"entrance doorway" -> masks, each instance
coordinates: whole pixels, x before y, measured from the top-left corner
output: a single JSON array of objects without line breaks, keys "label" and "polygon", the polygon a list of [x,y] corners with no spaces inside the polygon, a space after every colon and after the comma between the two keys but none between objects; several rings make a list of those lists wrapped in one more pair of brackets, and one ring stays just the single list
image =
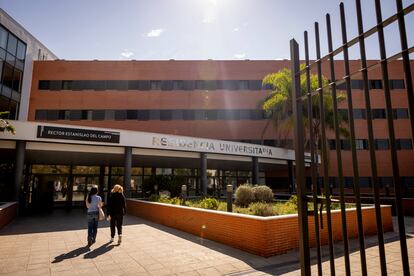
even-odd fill
[{"label": "entrance doorway", "polygon": [[73,185],[72,202],[72,206],[80,206],[78,207],[84,206],[84,203],[87,197],[87,195],[93,186],[98,186],[99,182],[99,177],[97,176],[81,176],[77,175],[79,176],[74,176]]}]

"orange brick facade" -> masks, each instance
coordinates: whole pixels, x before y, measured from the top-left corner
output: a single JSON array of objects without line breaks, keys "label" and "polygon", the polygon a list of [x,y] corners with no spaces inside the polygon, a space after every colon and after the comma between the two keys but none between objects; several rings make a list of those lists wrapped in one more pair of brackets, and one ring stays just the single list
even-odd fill
[{"label": "orange brick facade", "polygon": [[[207,239],[216,241],[258,255],[266,257],[285,253],[288,251],[299,247],[299,232],[297,215],[280,216],[276,217],[258,218],[251,216],[206,210],[172,205],[134,200],[127,200],[127,209],[129,214],[187,232]],[[373,207],[363,208],[364,235],[372,235],[376,233],[375,211]],[[356,210],[349,210],[347,214],[348,235],[350,239],[358,237]],[[332,217],[333,237],[335,242],[342,240],[342,233],[340,212],[332,211]],[[382,206],[383,232],[393,231],[391,208],[387,206]],[[324,228],[320,230],[321,244],[327,244],[328,238],[326,216],[324,214]],[[311,246],[315,244],[313,216],[310,216],[308,221]]]},{"label": "orange brick facade", "polygon": [[[162,109],[257,109],[268,92],[264,90],[196,90],[190,91],[178,90],[166,91],[156,90],[148,91],[128,90],[124,91],[108,90],[103,91],[85,90],[79,91],[63,90],[55,91],[39,89],[39,80],[260,80],[268,74],[290,66],[290,61],[37,61],[34,67],[28,120],[33,121],[37,110],[63,110],[80,109],[84,110],[105,109],[119,110]],[[249,140],[278,139],[279,135],[272,126],[266,128],[267,120],[154,120],[143,121],[129,120],[103,120],[99,121],[87,120],[60,120],[47,122],[134,130],[227,140]],[[402,177],[414,178],[414,155],[412,150],[398,150],[400,173]],[[376,150],[379,177],[392,177],[390,150]],[[357,151],[358,157],[359,173],[361,177],[369,177],[371,173],[369,151],[365,149]],[[396,139],[411,139],[409,119],[394,120]],[[391,91],[393,108],[408,108],[406,89],[395,89]],[[375,119],[373,123],[375,139],[388,139],[387,119]],[[383,89],[370,89],[371,107],[385,109]],[[389,63],[389,79],[404,80],[404,74],[401,60]],[[353,177],[351,151],[342,150],[342,156],[344,167],[344,176]],[[356,139],[367,139],[367,124],[365,119],[355,119]],[[354,108],[365,109],[363,90],[354,88],[352,92]],[[329,152],[329,175],[334,177],[338,175],[335,149]],[[336,61],[335,66],[337,79],[342,79],[344,68],[343,61]],[[369,72],[369,79],[381,80],[381,71],[377,69]],[[269,177],[287,177],[287,171],[266,172]],[[351,61],[351,71],[357,71],[360,67],[360,61]],[[329,67],[323,64],[323,76],[329,76]],[[328,139],[334,139],[333,131],[328,130]],[[346,108],[346,101],[340,103],[339,108]],[[378,61],[369,61],[370,65]],[[411,68],[414,72],[414,61]],[[354,79],[361,79],[360,75]],[[288,138],[293,139],[292,134]]]}]

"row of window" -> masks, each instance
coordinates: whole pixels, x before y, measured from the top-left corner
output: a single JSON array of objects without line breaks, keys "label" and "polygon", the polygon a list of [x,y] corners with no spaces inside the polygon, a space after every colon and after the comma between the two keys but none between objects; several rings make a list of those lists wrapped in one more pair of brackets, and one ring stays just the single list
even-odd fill
[{"label": "row of window", "polygon": [[118,120],[138,120],[142,121],[153,120],[261,120],[269,118],[270,114],[262,110],[239,109],[229,110],[214,109],[210,110],[182,109],[176,109],[174,110],[36,110],[35,116],[35,120]]},{"label": "row of window", "polygon": [[[404,80],[400,79],[396,79],[398,80],[389,80],[389,85],[390,89],[405,89],[405,87]],[[383,89],[383,80],[374,79],[372,80],[368,80],[368,85],[369,89]],[[351,80],[351,88],[354,89],[363,89],[363,80]],[[343,83],[339,85],[338,84],[337,89],[342,90],[346,90],[346,83]]]},{"label": "row of window", "polygon": [[[399,150],[409,150],[413,148],[411,139],[396,139],[396,149]],[[390,143],[388,139],[374,139],[375,149],[378,150],[388,150],[390,146]],[[366,139],[356,139],[355,141],[356,149],[359,150],[365,150],[369,149],[368,140]],[[340,140],[340,149],[343,150],[351,150],[351,145],[349,140],[345,140],[344,139]],[[332,139],[331,138],[328,142],[330,150],[335,150],[336,148],[336,141]]]},{"label": "row of window", "polygon": [[[405,119],[409,118],[409,116],[408,109],[404,108],[395,108],[397,109],[393,109],[393,119]],[[372,119],[386,119],[386,110],[384,109],[372,109]],[[354,109],[353,112],[354,119],[365,119],[367,118],[367,114],[366,109]],[[344,118],[348,118],[348,110],[346,109],[338,109],[338,112],[341,113],[341,117]]]},{"label": "row of window", "polygon": [[20,40],[0,24],[0,60],[4,60],[14,67],[15,66],[21,70],[23,70],[25,57],[26,53],[26,44]]},{"label": "row of window", "polygon": [[[262,86],[262,80],[40,80],[38,86],[39,90],[53,90],[57,91],[62,90],[95,90],[99,91],[106,90],[139,90],[143,91],[154,90],[162,90],[166,91],[177,90],[253,90],[272,89],[271,85]],[[404,80],[390,80],[390,89],[405,89]],[[382,89],[382,84],[381,80],[370,80],[370,89]],[[352,80],[352,89],[362,89],[362,80]],[[341,84],[336,88],[344,90],[345,86]]]},{"label": "row of window", "polygon": [[90,90],[139,90],[143,91],[152,90],[162,90],[166,91],[177,90],[251,90],[272,89],[270,86],[262,87],[262,80],[39,80],[39,90]]},{"label": "row of window", "polygon": [[[380,188],[393,188],[393,177],[378,177],[378,184]],[[414,188],[414,177],[400,177],[400,185],[403,187]],[[368,188],[373,187],[372,178],[370,177],[359,177],[359,186],[363,188]],[[354,182],[354,177],[344,177],[343,179],[344,187],[349,188],[353,188]],[[332,188],[339,188],[339,178],[335,177],[329,177],[329,186]],[[319,183],[321,186],[324,178],[318,178]],[[307,178],[307,181],[310,185],[311,179]]]},{"label": "row of window", "polygon": [[3,62],[0,58],[0,83],[6,86],[15,91],[20,92],[21,92],[22,80],[23,76],[23,72],[15,67],[12,66],[5,62]]}]

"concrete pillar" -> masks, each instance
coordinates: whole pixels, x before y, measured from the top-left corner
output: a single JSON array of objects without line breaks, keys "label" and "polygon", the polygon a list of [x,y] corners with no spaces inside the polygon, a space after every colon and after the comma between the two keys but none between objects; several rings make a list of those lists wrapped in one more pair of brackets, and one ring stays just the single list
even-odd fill
[{"label": "concrete pillar", "polygon": [[132,163],[132,148],[130,147],[125,147],[124,167],[124,192],[126,197],[130,197],[130,192],[131,186],[130,188],[131,183]]},{"label": "concrete pillar", "polygon": [[293,164],[292,160],[289,160],[287,161],[288,165],[288,178],[289,192],[291,195],[294,191],[294,179]]},{"label": "concrete pillar", "polygon": [[100,165],[102,166],[100,166],[99,185],[99,193],[101,197],[104,201],[105,203],[107,202],[106,199],[104,192],[105,186],[105,166]]},{"label": "concrete pillar", "polygon": [[20,186],[22,182],[23,177],[24,163],[25,155],[26,141],[16,141],[15,158],[14,178],[13,193],[13,200],[18,202],[19,200]]},{"label": "concrete pillar", "polygon": [[256,185],[259,184],[259,166],[258,157],[252,157],[252,184]]},{"label": "concrete pillar", "polygon": [[207,157],[206,153],[200,153],[200,177],[201,191],[203,196],[206,196],[207,194]]}]

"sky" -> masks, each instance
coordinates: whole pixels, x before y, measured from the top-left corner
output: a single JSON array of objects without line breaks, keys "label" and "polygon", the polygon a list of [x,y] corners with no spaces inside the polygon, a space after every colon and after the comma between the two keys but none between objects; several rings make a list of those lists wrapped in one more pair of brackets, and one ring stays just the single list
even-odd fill
[{"label": "sky", "polygon": [[[332,22],[334,48],[341,46],[341,37],[339,15],[339,1],[333,0],[154,0],[72,0],[68,1],[48,0],[0,0],[0,7],[3,9],[61,59],[72,60],[166,60],[170,59],[183,60],[229,60],[236,59],[265,60],[290,59],[289,41],[294,38],[303,46],[303,31],[309,30],[310,45],[314,45],[314,22],[319,21],[322,50],[322,55],[327,54],[326,39],[326,13],[330,13]],[[398,24],[393,24],[385,29],[388,57],[401,49],[398,33]],[[348,38],[354,38],[357,33],[355,7],[355,0],[344,0],[348,29]],[[365,31],[376,24],[374,0],[361,0],[364,18]],[[367,57],[373,59],[379,56],[377,37],[373,36],[367,40]],[[383,20],[395,13],[396,9],[394,0],[382,0]],[[406,17],[406,26],[414,26],[414,11]],[[350,58],[359,59],[359,49],[354,47],[350,51]],[[409,47],[414,45],[414,32],[408,34]],[[413,4],[414,0],[403,0],[404,7]],[[310,57],[315,58],[315,49],[310,46]]]}]

